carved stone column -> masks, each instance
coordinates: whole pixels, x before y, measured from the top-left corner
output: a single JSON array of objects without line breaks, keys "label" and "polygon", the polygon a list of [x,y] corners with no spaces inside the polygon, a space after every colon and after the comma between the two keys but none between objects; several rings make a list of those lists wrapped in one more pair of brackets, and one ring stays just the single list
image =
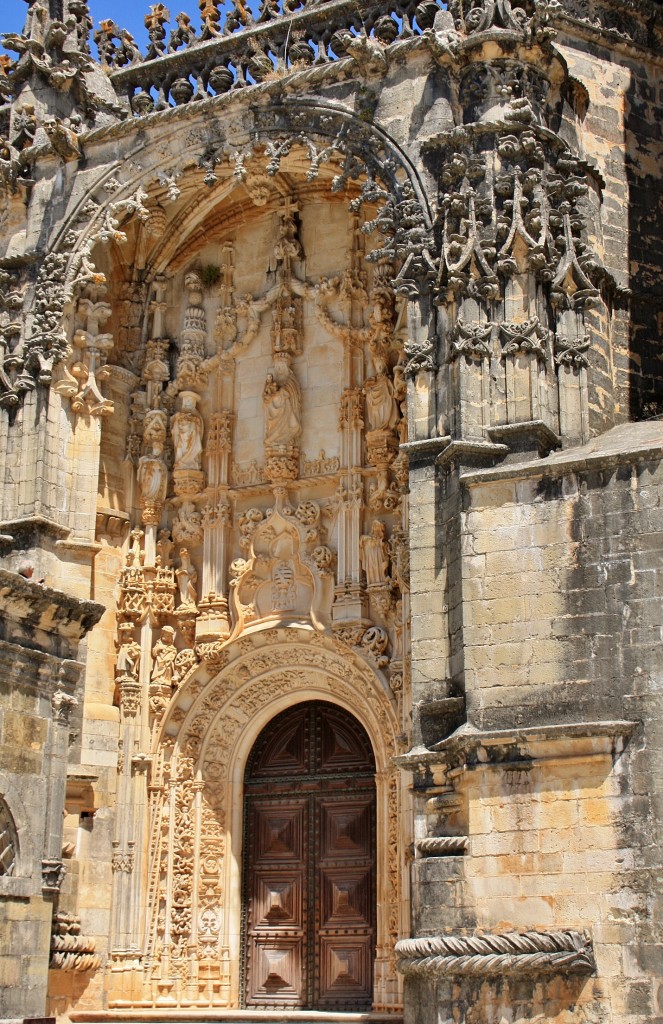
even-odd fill
[{"label": "carved stone column", "polygon": [[335,624],[355,622],[359,623],[368,617],[367,596],[362,584],[362,576],[359,555],[359,543],[362,532],[361,519],[364,500],[364,488],[361,474],[363,417],[361,389],[357,387],[347,387],[342,394],[339,422],[341,433],[341,463],[344,471],[339,488],[337,585],[333,609],[333,620]]},{"label": "carved stone column", "polygon": [[133,824],[132,757],[140,736],[141,684],[138,677],[138,657],[132,671],[120,672],[117,682],[119,693],[121,747],[118,768],[117,812],[112,864],[114,875],[113,879],[114,929],[111,939],[113,955],[128,955],[131,944],[132,892],[132,876],[135,864],[135,837]]},{"label": "carved stone column", "polygon": [[59,893],[65,870],[62,861],[63,823],[66,789],[67,758],[69,745],[70,715],[78,703],[72,692],[80,672],[80,667],[77,663],[64,661],[61,667],[57,687],[51,697],[52,719],[51,762],[49,774],[46,830],[42,868],[42,892],[54,896]]}]

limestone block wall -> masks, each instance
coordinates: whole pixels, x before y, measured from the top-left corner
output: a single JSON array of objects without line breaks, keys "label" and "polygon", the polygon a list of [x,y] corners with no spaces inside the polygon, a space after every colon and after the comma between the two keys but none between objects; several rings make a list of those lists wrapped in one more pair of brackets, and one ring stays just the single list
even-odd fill
[{"label": "limestone block wall", "polygon": [[[429,723],[425,746],[410,754],[418,812],[412,934],[420,937],[476,935],[546,933],[551,941],[590,942],[592,967],[576,963],[550,980],[548,967],[539,975],[517,958],[465,967],[451,956],[426,959],[423,945],[405,971],[409,1019],[427,1020],[426,999],[433,985],[438,1007],[472,1006],[481,1021],[497,1022],[510,1006],[529,1018],[542,1012],[548,1020],[658,1020],[661,988],[659,879],[661,808],[656,791],[661,768],[661,566],[661,429],[658,422],[618,427],[573,453],[488,470],[465,466],[445,470],[459,492],[460,558],[445,561],[431,611],[452,621],[455,603],[442,604],[442,595],[453,592],[445,574],[457,572],[456,586],[462,593],[462,663],[452,678],[458,692],[464,687],[467,721],[447,738],[431,739],[437,701],[422,699],[419,708]],[[435,510],[439,517],[452,484],[437,479]],[[426,667],[431,653],[415,636],[412,655]],[[486,975],[500,981],[486,989]]]},{"label": "limestone block wall", "polygon": [[660,444],[660,424],[620,427],[567,457],[551,456],[545,468],[521,475],[508,467],[467,476],[467,508],[463,518],[465,557],[463,561],[465,674],[469,720],[482,728],[501,728],[515,724],[551,723],[600,718],[629,718],[633,704],[642,715],[642,701],[635,696],[643,687],[641,676],[658,672],[657,647],[660,636],[660,510],[660,482],[658,466],[647,459],[648,450]]},{"label": "limestone block wall", "polygon": [[0,755],[2,762],[0,781],[2,797],[16,829],[18,854],[12,874],[0,876],[0,1011],[3,1016],[39,1015],[44,1011],[51,928],[52,903],[42,895],[41,861],[48,796],[48,771],[50,760],[50,699],[48,692],[40,693],[39,680],[47,681],[50,667],[47,658],[35,652],[18,652],[14,644],[2,642],[0,662]]},{"label": "limestone block wall", "polygon": [[102,606],[77,600],[2,569],[0,578],[0,796],[6,828],[11,838],[11,855],[3,856],[0,892],[0,1015],[7,1017],[44,1016],[52,923],[66,871],[63,859],[63,819],[70,734],[80,728],[81,664],[74,660],[80,639],[99,618]]}]

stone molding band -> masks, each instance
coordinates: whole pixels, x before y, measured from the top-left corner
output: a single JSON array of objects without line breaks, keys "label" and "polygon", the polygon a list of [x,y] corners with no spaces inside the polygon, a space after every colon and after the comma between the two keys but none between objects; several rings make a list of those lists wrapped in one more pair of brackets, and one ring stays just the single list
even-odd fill
[{"label": "stone molding band", "polygon": [[428,837],[418,840],[416,844],[416,848],[422,857],[463,855],[467,849],[469,841],[467,836],[448,836],[444,837]]},{"label": "stone molding band", "polygon": [[397,943],[395,949],[398,960],[398,970],[405,975],[434,974],[450,976],[481,976],[507,974],[535,974],[565,972],[591,974],[596,970],[590,934],[571,930],[551,932],[515,932],[498,935],[462,936],[454,935],[407,939]]}]

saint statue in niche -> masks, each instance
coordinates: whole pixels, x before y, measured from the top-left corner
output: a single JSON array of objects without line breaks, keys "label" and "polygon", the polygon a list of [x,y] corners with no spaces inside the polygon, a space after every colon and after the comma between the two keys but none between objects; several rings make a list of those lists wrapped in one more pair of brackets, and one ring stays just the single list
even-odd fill
[{"label": "saint statue in niche", "polygon": [[380,374],[375,377],[367,379],[364,384],[364,392],[366,399],[366,407],[369,430],[391,430],[395,428],[399,419],[399,410],[394,394],[393,384],[386,374]]},{"label": "saint statue in niche", "polygon": [[134,680],[138,679],[139,668],[141,653],[141,647],[134,637],[134,623],[125,621],[118,624],[119,643],[115,669],[116,677],[129,677]]},{"label": "saint statue in niche", "polygon": [[396,399],[394,386],[389,373],[387,360],[383,353],[375,346],[372,353],[376,374],[365,381],[363,389],[366,401],[366,408],[369,430],[391,430],[395,428],[400,418],[398,403]]},{"label": "saint statue in niche", "polygon": [[179,550],[180,560],[180,566],[175,573],[177,579],[180,597],[180,606],[196,606],[197,600],[196,584],[197,582],[197,572],[191,561],[191,558],[187,549],[183,547]]},{"label": "saint statue in niche", "polygon": [[165,500],[167,489],[167,469],[163,457],[164,444],[160,441],[153,440],[144,455],[140,457],[137,473],[137,479],[142,505],[162,505]]},{"label": "saint statue in niche", "polygon": [[263,393],[265,440],[265,446],[269,448],[291,446],[296,442],[302,432],[301,419],[301,389],[296,377],[285,360],[280,360],[286,365],[282,368],[278,367],[276,374],[268,374]]},{"label": "saint statue in niche", "polygon": [[168,481],[167,470],[163,455],[166,436],[166,416],[163,411],[154,409],[146,412],[143,434],[144,453],[139,460],[137,472],[137,480],[142,507],[146,509],[158,510],[165,501]]},{"label": "saint statue in niche", "polygon": [[169,626],[164,626],[161,631],[161,635],[152,649],[153,665],[151,677],[151,685],[173,685],[174,663],[178,652],[174,642],[175,630]]},{"label": "saint statue in niche", "polygon": [[371,534],[362,536],[359,543],[361,564],[366,576],[368,586],[384,585],[387,581],[387,571],[389,563],[389,549],[386,540],[386,533],[384,524],[379,520],[375,520],[372,525]]},{"label": "saint statue in niche", "polygon": [[180,410],[172,417],[171,424],[175,458],[174,467],[175,471],[183,470],[197,472],[201,470],[202,456],[203,422],[201,415],[195,408],[199,397],[195,392],[187,391],[180,392],[181,404]]}]

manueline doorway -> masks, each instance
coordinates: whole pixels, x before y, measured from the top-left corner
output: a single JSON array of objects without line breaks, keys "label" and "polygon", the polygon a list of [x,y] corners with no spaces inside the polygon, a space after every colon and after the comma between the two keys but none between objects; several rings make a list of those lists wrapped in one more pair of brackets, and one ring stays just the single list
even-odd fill
[{"label": "manueline doorway", "polygon": [[371,1010],[375,948],[375,826],[376,808],[374,755],[366,732],[353,716],[330,702],[300,703],[275,717],[261,732],[250,754],[245,775],[245,842],[244,846],[242,975],[243,1001],[247,1007],[359,1011]]}]

